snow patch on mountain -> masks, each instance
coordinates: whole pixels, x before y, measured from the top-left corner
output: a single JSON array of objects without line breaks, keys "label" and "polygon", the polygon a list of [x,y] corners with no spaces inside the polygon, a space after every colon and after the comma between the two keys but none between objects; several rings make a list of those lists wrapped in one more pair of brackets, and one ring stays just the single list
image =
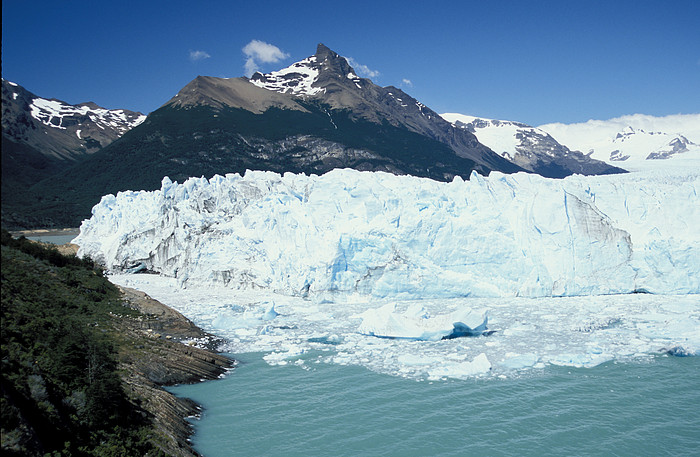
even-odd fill
[{"label": "snow patch on mountain", "polygon": [[66,129],[64,122],[66,119],[71,118],[71,125],[75,125],[75,117],[87,117],[99,127],[103,129],[108,128],[113,129],[120,135],[142,123],[146,118],[145,114],[134,117],[129,116],[125,110],[110,110],[102,108],[88,106],[87,104],[73,105],[66,104],[57,100],[50,100],[42,98],[35,98],[29,105],[31,116],[49,127],[60,129]]},{"label": "snow patch on mountain", "polygon": [[301,61],[297,62],[286,68],[280,70],[265,74],[257,72],[251,77],[250,82],[259,87],[272,91],[299,96],[305,95],[312,96],[325,92],[325,88],[319,87],[313,87],[319,76],[319,70],[313,67],[317,60],[316,56],[311,56]]},{"label": "snow patch on mountain", "polygon": [[523,145],[517,134],[526,131],[532,133],[544,133],[524,124],[515,122],[486,119],[457,113],[442,113],[440,116],[457,127],[466,128],[476,135],[479,141],[484,144],[503,157],[511,159],[515,156],[517,149]]},{"label": "snow patch on mountain", "polygon": [[556,180],[529,174],[479,176],[474,172],[468,182],[458,178],[447,184],[426,179],[344,169],[317,176],[260,172],[190,179],[181,185],[164,178],[161,190],[150,192],[126,192],[106,196],[93,209],[93,217],[83,222],[76,244],[80,246],[79,255],[88,255],[114,270],[145,268],[176,278],[183,286],[218,283],[234,288],[268,289],[291,295],[352,295],[411,298],[472,296],[477,297],[521,296],[526,297],[593,295],[643,291],[660,294],[700,293],[700,172],[696,169],[677,176],[653,173],[590,177],[576,175]]}]

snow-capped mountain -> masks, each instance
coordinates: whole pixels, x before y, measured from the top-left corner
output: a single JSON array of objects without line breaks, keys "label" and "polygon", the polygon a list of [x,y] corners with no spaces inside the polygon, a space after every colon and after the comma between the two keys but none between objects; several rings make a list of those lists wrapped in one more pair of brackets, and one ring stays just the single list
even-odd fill
[{"label": "snow-capped mountain", "polygon": [[[392,86],[380,87],[368,79],[359,77],[346,59],[320,43],[315,54],[284,69],[266,74],[257,72],[250,78],[230,78],[198,77],[184,88],[164,106],[187,108],[193,106],[240,108],[257,113],[263,113],[272,108],[305,112],[320,111],[326,124],[335,130],[342,129],[347,135],[354,127],[352,123],[341,124],[343,118],[359,123],[369,122],[380,127],[384,124],[421,135],[448,146],[459,157],[473,161],[476,169],[483,173],[493,170],[508,172],[519,171],[518,167],[500,157],[485,147],[469,132],[456,129],[436,113],[401,90]],[[445,171],[444,176],[435,173],[442,161],[437,151],[433,167],[433,172],[422,174],[437,179],[449,179],[456,174],[464,174],[463,170]],[[388,145],[392,141],[391,134],[386,132],[377,132],[382,142]],[[297,144],[299,138],[286,133],[287,143]],[[363,145],[371,155],[377,151],[369,145]],[[317,129],[312,132],[300,131],[296,133],[319,135]],[[393,169],[389,166],[387,170],[401,173],[401,167]],[[353,135],[359,137],[367,134],[357,130]],[[308,149],[303,139],[300,148]],[[397,145],[397,153],[403,149],[402,145]],[[316,150],[313,155],[323,154],[321,150]]]},{"label": "snow-capped mountain", "polygon": [[674,115],[659,117],[637,114],[606,120],[590,120],[584,123],[570,124],[555,123],[543,125],[539,127],[570,148],[582,151],[593,158],[628,169],[641,169],[651,167],[685,166],[685,162],[689,160],[700,163],[700,114]]},{"label": "snow-capped mountain", "polygon": [[[55,216],[76,203],[72,200],[61,203],[48,203],[49,209],[45,211],[35,205],[45,197],[55,202],[63,199],[53,197],[58,190],[53,189],[53,184],[63,179],[63,171],[89,158],[97,151],[113,142],[125,133],[145,120],[146,116],[129,110],[108,110],[90,102],[73,105],[59,100],[40,97],[28,91],[18,84],[2,79],[2,222],[4,227],[17,229],[34,227],[69,226],[75,223],[57,221]],[[43,180],[48,180],[47,188],[34,193],[30,189]],[[99,176],[102,170],[93,170],[91,174]]]},{"label": "snow-capped mountain", "polygon": [[596,160],[578,151],[573,151],[559,143],[545,131],[519,122],[487,119],[456,113],[445,113],[440,115],[456,127],[465,129],[475,134],[479,141],[500,155],[527,170],[548,177],[560,178],[575,173],[586,175],[617,173],[625,171],[621,169],[610,165],[602,161]]},{"label": "snow-capped mountain", "polygon": [[144,121],[146,116],[140,113],[122,109],[112,110],[102,108],[91,102],[74,105],[58,100],[39,97],[15,83],[2,79],[2,128],[3,136],[14,142],[30,146],[42,154],[56,159],[72,161],[85,154],[89,154],[107,145]]}]

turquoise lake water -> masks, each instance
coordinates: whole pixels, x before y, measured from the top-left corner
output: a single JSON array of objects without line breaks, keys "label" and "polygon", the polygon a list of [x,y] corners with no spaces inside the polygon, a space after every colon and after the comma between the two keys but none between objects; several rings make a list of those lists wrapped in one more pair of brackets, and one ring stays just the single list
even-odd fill
[{"label": "turquoise lake water", "polygon": [[260,353],[234,354],[240,363],[233,372],[221,380],[172,388],[176,394],[194,399],[205,408],[200,419],[193,419],[195,434],[192,439],[195,448],[205,456],[493,456],[589,455],[594,456],[700,456],[700,358],[659,356],[639,361],[606,363],[593,368],[549,367],[531,371],[519,377],[436,381],[418,381],[373,372],[363,367],[323,363],[298,365],[268,366]]}]

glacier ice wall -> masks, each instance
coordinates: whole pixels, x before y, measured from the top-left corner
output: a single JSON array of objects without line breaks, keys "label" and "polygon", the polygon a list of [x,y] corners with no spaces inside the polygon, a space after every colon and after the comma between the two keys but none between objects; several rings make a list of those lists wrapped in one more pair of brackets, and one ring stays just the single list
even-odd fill
[{"label": "glacier ice wall", "polygon": [[590,177],[576,175],[559,181],[528,174],[478,176],[441,183],[426,179],[344,169],[317,176],[256,172],[190,179],[180,185],[164,177],[160,191],[125,192],[104,196],[74,242],[80,246],[79,255],[88,255],[116,271],[140,265],[178,280],[181,285],[220,283],[237,288],[263,288],[291,295],[322,294],[366,294],[377,297],[413,298],[475,296],[486,297],[511,296],[537,297],[627,293],[639,291],[661,294],[700,293],[700,233],[699,174],[676,177],[636,174]]}]

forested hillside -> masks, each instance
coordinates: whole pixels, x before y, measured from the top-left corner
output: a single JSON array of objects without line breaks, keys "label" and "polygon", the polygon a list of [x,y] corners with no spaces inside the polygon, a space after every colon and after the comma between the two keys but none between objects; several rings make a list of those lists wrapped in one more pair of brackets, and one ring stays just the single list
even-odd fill
[{"label": "forested hillside", "polygon": [[60,255],[56,249],[44,247],[21,238],[15,240],[3,229],[2,236],[2,311],[2,391],[1,408],[2,454],[21,456],[149,456],[166,455],[152,443],[152,429],[148,416],[124,392],[117,368],[117,360],[114,336],[110,331],[110,315],[136,313],[122,304],[119,292],[90,260]]}]

